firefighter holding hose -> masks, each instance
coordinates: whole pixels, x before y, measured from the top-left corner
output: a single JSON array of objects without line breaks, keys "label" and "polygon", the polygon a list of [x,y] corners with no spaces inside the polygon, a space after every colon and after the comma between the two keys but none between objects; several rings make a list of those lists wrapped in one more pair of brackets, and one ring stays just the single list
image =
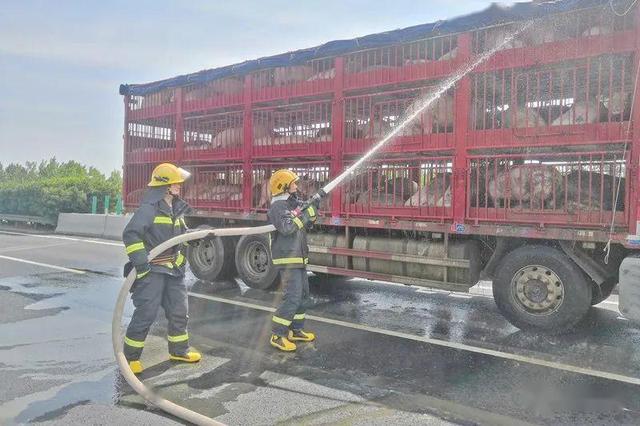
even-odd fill
[{"label": "firefighter holding hose", "polygon": [[274,172],[269,181],[270,191],[272,195],[271,205],[267,215],[270,223],[276,228],[271,237],[271,249],[273,265],[280,270],[280,277],[284,294],[282,302],[272,318],[272,334],[269,344],[285,352],[296,351],[296,342],[310,342],[316,339],[314,333],[303,330],[305,315],[305,308],[309,298],[309,286],[306,267],[308,260],[308,248],[306,232],[310,230],[316,220],[317,202],[306,205],[297,198],[297,184],[299,177],[290,170],[283,169]]},{"label": "firefighter holding hose", "polygon": [[149,263],[148,252],[160,244],[187,231],[183,215],[189,208],[188,204],[179,197],[181,186],[190,175],[188,172],[172,164],[164,163],[155,168],[140,206],[124,230],[123,239],[130,262],[125,267],[125,277],[134,266],[137,278],[132,287],[132,299],[135,309],[124,338],[124,354],[133,373],[138,374],[144,371],[140,358],[148,332],[156,317],[159,307],[162,306],[168,321],[168,347],[170,360],[191,363],[201,360],[201,354],[189,349],[189,337],[187,332],[188,312],[187,288],[184,282],[185,257],[182,252],[184,246],[175,246],[162,253]]}]

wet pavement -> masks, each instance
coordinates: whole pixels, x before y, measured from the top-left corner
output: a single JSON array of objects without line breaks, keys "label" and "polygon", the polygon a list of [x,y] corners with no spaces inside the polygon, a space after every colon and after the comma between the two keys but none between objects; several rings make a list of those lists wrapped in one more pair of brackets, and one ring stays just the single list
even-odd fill
[{"label": "wet pavement", "polygon": [[[142,354],[146,369],[140,378],[163,397],[229,424],[527,424],[640,424],[640,331],[618,315],[615,298],[593,309],[582,326],[569,336],[549,337],[520,332],[502,318],[490,298],[357,280],[311,280],[312,303],[308,328],[318,333],[318,340],[291,354],[278,353],[269,346],[270,311],[282,294],[252,290],[239,282],[201,283],[190,274],[190,333],[193,346],[204,352],[204,360],[198,365],[173,364],[166,360],[165,324],[161,313]],[[121,282],[120,273],[125,257],[122,246],[115,242],[0,233],[0,407],[0,424],[33,423],[56,424],[175,424],[180,422],[151,408],[124,383],[116,368],[111,347],[111,314]],[[128,322],[129,306],[123,323]]]}]

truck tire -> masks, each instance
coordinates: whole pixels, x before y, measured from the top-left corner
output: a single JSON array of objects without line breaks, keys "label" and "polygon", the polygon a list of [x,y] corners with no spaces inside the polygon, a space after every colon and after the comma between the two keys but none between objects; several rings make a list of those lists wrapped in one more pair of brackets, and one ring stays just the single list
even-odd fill
[{"label": "truck tire", "polygon": [[[198,279],[209,282],[218,281],[230,278],[235,274],[234,250],[232,238],[226,238],[215,237],[203,239],[195,244],[190,244],[187,248],[187,259],[193,273]],[[212,229],[208,226],[202,226],[197,229]]]},{"label": "truck tire", "polygon": [[534,245],[521,247],[508,254],[498,267],[493,286],[494,299],[500,311],[515,326],[523,330],[540,331],[551,334],[558,334],[571,330],[585,315],[590,308],[592,297],[592,288],[582,272],[565,254],[551,247]]},{"label": "truck tire", "polygon": [[240,238],[236,247],[235,254],[235,263],[238,274],[245,284],[252,288],[266,290],[272,288],[275,284],[278,273],[272,263],[268,238],[266,235],[247,235]]}]

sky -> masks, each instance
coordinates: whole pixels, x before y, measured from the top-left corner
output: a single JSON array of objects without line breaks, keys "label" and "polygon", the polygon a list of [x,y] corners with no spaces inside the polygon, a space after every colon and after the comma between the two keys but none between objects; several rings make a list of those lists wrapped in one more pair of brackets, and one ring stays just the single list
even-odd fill
[{"label": "sky", "polygon": [[0,163],[39,161],[55,157],[61,161],[75,160],[107,173],[122,168],[122,142],[124,115],[123,98],[117,93],[120,83],[143,83],[317,45],[336,39],[346,39],[454,17],[486,8],[492,2],[488,0],[432,0],[421,2],[414,0],[377,1],[373,0],[256,0],[234,1],[196,0],[68,0],[3,0],[0,20]]}]

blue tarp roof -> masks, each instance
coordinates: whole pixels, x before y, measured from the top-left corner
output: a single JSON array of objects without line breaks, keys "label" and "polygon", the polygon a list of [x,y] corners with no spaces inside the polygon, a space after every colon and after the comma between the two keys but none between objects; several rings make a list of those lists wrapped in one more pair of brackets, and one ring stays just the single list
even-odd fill
[{"label": "blue tarp roof", "polygon": [[457,33],[508,22],[515,22],[578,9],[608,5],[611,0],[559,0],[542,3],[517,3],[511,6],[504,6],[494,3],[485,10],[457,18],[359,37],[354,39],[331,41],[319,46],[257,59],[219,68],[211,69],[145,84],[120,85],[120,95],[145,95],[169,88],[202,83],[233,75],[244,75],[262,69],[300,64],[313,59],[342,55],[351,52],[409,42],[435,36]]}]

